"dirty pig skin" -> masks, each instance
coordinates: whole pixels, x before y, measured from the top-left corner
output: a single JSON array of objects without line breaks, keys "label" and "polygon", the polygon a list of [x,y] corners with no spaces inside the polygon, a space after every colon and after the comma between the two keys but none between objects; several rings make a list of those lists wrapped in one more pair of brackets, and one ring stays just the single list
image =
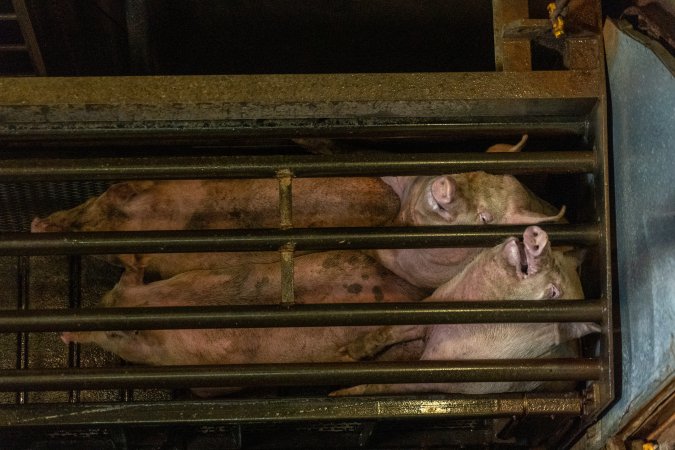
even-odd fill
[{"label": "dirty pig skin", "polygon": [[[215,180],[130,181],[114,184],[103,194],[69,210],[55,212],[46,218],[32,220],[31,232],[172,230],[203,229],[270,228],[279,226],[279,196],[276,179],[228,179]],[[398,198],[384,182],[377,178],[300,178],[293,181],[293,223],[295,227],[344,227],[377,226],[390,222],[399,210]],[[157,254],[147,260],[146,271],[167,277],[189,270],[215,268],[253,262],[276,262],[279,258],[277,252],[234,252],[210,254]],[[134,264],[134,255],[118,255],[105,260],[118,264],[127,265]]]},{"label": "dirty pig skin", "polygon": [[[373,337],[383,333],[382,327],[310,327],[296,328],[181,330],[144,330],[125,332],[74,332],[61,335],[64,342],[94,343],[132,362],[157,365],[331,362],[356,359],[378,353],[381,349],[371,344]],[[582,299],[583,295],[574,258],[552,249],[545,233],[540,227],[531,226],[526,229],[521,243],[514,237],[493,248],[484,250],[456,277],[439,288],[425,301],[530,299],[534,301],[552,299]],[[511,329],[500,324],[491,324],[482,329],[474,325],[433,326],[401,327],[403,340],[412,341],[415,335],[428,338],[422,359],[442,358],[459,359],[537,357],[563,342],[597,330],[593,324],[520,324]],[[205,294],[203,285],[188,284],[192,291],[183,286],[176,290],[172,288],[172,279],[144,285],[138,274],[128,270],[114,289],[104,297],[103,306],[127,306],[192,305]],[[461,385],[456,388],[444,384],[443,392],[501,392],[517,388],[517,385],[489,383],[473,390]],[[359,387],[353,394],[369,393],[369,387]],[[495,339],[504,326],[507,334],[504,338]],[[392,344],[400,338],[399,333],[392,332]]]},{"label": "dirty pig skin", "polygon": [[[485,171],[441,176],[358,178],[299,179],[294,182],[294,223],[296,227],[336,226],[427,225],[531,224],[562,220],[564,209],[559,211],[537,197],[510,175],[489,175]],[[270,227],[278,226],[278,215],[276,180],[237,180],[203,181],[188,180],[159,182],[147,181],[121,183],[113,186],[104,194],[70,210],[57,212],[44,219],[35,218],[32,225],[32,232],[66,231],[174,230],[178,229]],[[369,253],[387,268],[414,285],[425,288],[436,288],[460,271],[481,250],[472,248],[448,249],[382,249]],[[190,270],[219,268],[249,263],[278,262],[278,254],[271,252],[252,252],[248,253],[172,254],[156,254],[145,260],[145,270],[165,278]],[[496,144],[487,151],[519,151],[527,140],[525,135],[517,145]],[[132,266],[137,259],[132,255],[118,255],[115,259]]]},{"label": "dirty pig skin", "polygon": [[[510,237],[500,246],[484,251],[456,277],[436,290],[427,301],[473,300],[477,301],[497,298],[512,299],[525,299],[544,301],[551,299],[566,300],[580,300],[584,295],[576,269],[581,260],[578,252],[553,251],[546,232],[536,226],[530,226],[524,232],[522,242]],[[374,331],[361,335],[342,349],[355,360],[369,358],[391,345],[422,339],[426,345],[420,360],[511,359],[546,357],[561,345],[600,329],[595,323],[493,323],[489,324],[454,324],[381,327]],[[541,386],[541,382],[526,382],[395,384],[363,385],[336,391],[333,396],[428,392],[475,394],[531,390]]]}]

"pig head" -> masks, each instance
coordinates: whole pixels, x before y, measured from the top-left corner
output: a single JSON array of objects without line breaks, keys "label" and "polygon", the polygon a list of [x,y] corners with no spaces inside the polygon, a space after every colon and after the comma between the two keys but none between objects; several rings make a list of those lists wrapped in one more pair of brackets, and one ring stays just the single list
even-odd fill
[{"label": "pig head", "polygon": [[[500,245],[482,252],[454,278],[439,288],[429,297],[427,301],[488,300],[523,300],[544,301],[552,299],[583,300],[583,292],[576,268],[579,263],[577,252],[564,253],[552,250],[546,233],[538,226],[530,226],[524,232],[522,242],[513,236]],[[402,326],[384,327],[364,335],[342,349],[354,359],[371,357],[390,345],[414,339],[423,339],[426,345],[421,360],[511,359],[543,357],[561,345],[592,332],[599,331],[599,327],[591,323],[540,323],[520,324],[451,324],[424,326]],[[534,389],[542,383],[534,381],[525,383],[508,382],[494,383],[449,383],[378,385],[364,385],[339,391],[334,395],[347,395],[412,392],[440,392],[478,394]]]},{"label": "pig head", "polygon": [[[530,191],[512,175],[494,175],[483,172],[473,172],[450,175],[407,177],[384,177],[383,179],[399,195],[401,206],[395,222],[399,225],[417,226],[434,225],[537,224],[564,220],[565,207],[559,211]],[[443,248],[439,249],[381,249],[373,251],[376,259],[389,269],[412,284],[423,287],[436,288],[456,275],[482,249],[470,248]],[[525,143],[526,135],[520,142],[511,148],[501,143],[492,147],[487,151],[519,151]]]}]

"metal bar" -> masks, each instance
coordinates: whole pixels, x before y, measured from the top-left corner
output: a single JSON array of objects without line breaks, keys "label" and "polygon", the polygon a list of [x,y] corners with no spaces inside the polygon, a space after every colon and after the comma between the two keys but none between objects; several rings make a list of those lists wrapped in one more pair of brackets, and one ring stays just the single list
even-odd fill
[{"label": "metal bar", "polygon": [[516,20],[523,19],[528,17],[528,4],[527,0],[492,0],[493,14],[493,25],[495,52],[495,62],[496,70],[508,72],[519,72],[523,74],[530,73],[532,66],[530,49],[531,45],[529,39],[510,39],[504,35],[504,29],[506,25]]},{"label": "metal bar", "polygon": [[294,246],[291,242],[282,247],[281,252],[281,300],[282,304],[287,307],[291,305],[295,302],[294,285]]},{"label": "metal bar", "polygon": [[[78,254],[69,258],[69,308],[76,310],[80,308],[81,304],[81,258]],[[68,343],[68,368],[80,368],[80,344],[75,342]],[[71,389],[68,394],[70,403],[76,403],[80,401],[80,391],[75,389]]]},{"label": "metal bar", "polygon": [[543,172],[550,173],[586,173],[595,171],[595,158],[592,152],[550,152],[409,154],[307,155],[281,156],[211,156],[173,157],[160,160],[147,157],[72,159],[40,159],[28,158],[0,160],[0,182],[39,181],[146,179],[242,178],[257,178],[276,177],[279,170],[286,168],[296,177],[310,177],[444,174],[476,171],[480,170],[492,173],[522,174]]},{"label": "metal bar", "polygon": [[150,388],[248,386],[297,386],[320,385],[346,385],[366,383],[413,383],[525,381],[597,380],[603,375],[600,361],[589,359],[514,359],[507,360],[439,361],[332,363],[308,364],[304,363],[203,366],[126,367],[122,370],[105,368],[0,370],[0,391],[10,391],[18,389],[41,390],[92,389],[125,387]]},{"label": "metal bar", "polygon": [[60,309],[20,311],[10,310],[0,311],[0,332],[12,332],[27,330],[38,332],[108,330],[215,328],[342,326],[467,323],[556,322],[596,322],[604,318],[604,300],[556,301],[546,301],[429,302],[416,303],[362,304],[308,304],[294,305],[290,308],[279,305],[237,305],[223,306],[139,308],[94,308],[67,310]]},{"label": "metal bar", "polygon": [[[295,302],[294,285],[294,244],[291,242],[287,242],[280,248],[281,280],[281,303],[288,306]],[[293,207],[292,200],[292,171],[288,169],[280,169],[277,173],[277,177],[279,181],[279,200],[280,222],[280,229],[287,230],[292,228],[292,211]]]},{"label": "metal bar", "polygon": [[403,419],[463,417],[503,417],[533,415],[568,415],[577,416],[582,413],[582,399],[578,393],[543,394],[539,393],[508,393],[485,396],[431,395],[423,398],[410,396],[357,398],[304,398],[266,399],[262,408],[259,400],[238,399],[234,400],[200,400],[139,403],[103,403],[74,405],[64,404],[55,405],[39,404],[21,407],[0,407],[0,427],[76,426],[80,425],[93,426],[110,424],[121,425],[168,425],[177,423],[192,424],[234,422],[262,422],[336,420]]},{"label": "metal bar", "polygon": [[26,44],[26,49],[29,53],[34,70],[37,75],[46,75],[46,70],[44,60],[32,24],[29,12],[25,0],[12,0],[13,7],[17,17],[23,38]]},{"label": "metal bar", "polygon": [[210,119],[209,121],[175,120],[158,123],[148,123],[144,126],[136,122],[129,123],[125,127],[115,125],[120,122],[88,121],[84,122],[64,121],[41,123],[27,121],[14,122],[10,126],[0,122],[0,142],[19,144],[43,143],[64,145],[69,144],[90,148],[112,143],[134,146],[163,144],[212,145],[223,145],[223,139],[231,138],[270,139],[291,139],[301,136],[318,136],[324,138],[384,137],[389,138],[399,136],[428,138],[438,136],[445,138],[449,135],[480,138],[516,136],[526,129],[531,136],[539,135],[554,138],[558,136],[583,135],[587,127],[586,116],[573,116],[572,106],[575,110],[585,105],[582,110],[590,113],[595,100],[590,99],[582,101],[558,103],[558,107],[570,109],[567,117],[561,112],[555,116],[536,115],[501,117],[486,115],[471,117],[434,118],[425,114],[422,118],[410,117],[373,117],[367,122],[359,118],[328,119],[322,117],[320,125],[310,119],[277,119],[273,121],[262,121],[253,119],[237,120]]},{"label": "metal bar", "polygon": [[0,44],[0,52],[26,52],[28,51],[28,47],[24,44]]},{"label": "metal bar", "polygon": [[[502,242],[508,237],[522,235],[526,226],[454,226],[359,228],[296,228],[287,230],[269,229],[201,230],[114,232],[43,233],[35,234],[13,232],[0,234],[0,252],[6,255],[93,254],[202,252],[225,251],[276,251],[289,242],[293,242],[296,251],[335,249],[408,248],[473,247],[491,247]],[[601,231],[597,225],[553,225],[543,225],[551,241],[559,245],[594,245],[599,241]]]},{"label": "metal bar", "polygon": [[[28,308],[29,298],[29,259],[25,256],[19,256],[17,259],[17,272],[18,298],[17,305],[19,313],[26,313]],[[17,341],[17,356],[16,367],[22,371],[27,369],[28,365],[28,344],[29,334],[22,330],[18,330]],[[24,404],[28,402],[28,393],[24,387],[16,393],[16,402],[19,404]]]},{"label": "metal bar", "polygon": [[1,13],[0,16],[0,21],[16,21],[17,19],[17,15],[13,13]]},{"label": "metal bar", "polygon": [[293,208],[292,203],[292,172],[288,169],[279,169],[276,174],[279,182],[279,200],[280,222],[280,229],[287,229],[292,228],[292,212]]},{"label": "metal bar", "polygon": [[[399,103],[397,117],[440,117],[448,110],[440,110],[428,116],[414,114],[415,103],[450,100],[464,101],[465,118],[469,101],[477,100],[506,102],[531,98],[539,100],[554,99],[597,98],[599,77],[595,71],[535,71],[526,73],[492,72],[343,73],[321,74],[232,75],[186,76],[55,77],[26,80],[8,79],[0,80],[0,105],[49,106],[49,111],[42,111],[44,121],[51,121],[50,114],[59,109],[57,105],[68,105],[71,111],[60,121],[81,120],[85,105],[89,110],[89,121],[112,120],[111,111],[118,111],[117,119],[123,121],[170,119],[202,120],[234,118],[243,119],[261,119],[303,117],[358,117],[367,111],[359,107],[367,102],[376,102],[385,109],[379,112],[383,116],[388,106]],[[288,107],[278,111],[280,103]],[[330,104],[332,113],[325,114]],[[91,105],[102,106],[93,111]],[[454,111],[454,115],[461,116],[460,111]],[[296,115],[302,110],[303,116]]]}]

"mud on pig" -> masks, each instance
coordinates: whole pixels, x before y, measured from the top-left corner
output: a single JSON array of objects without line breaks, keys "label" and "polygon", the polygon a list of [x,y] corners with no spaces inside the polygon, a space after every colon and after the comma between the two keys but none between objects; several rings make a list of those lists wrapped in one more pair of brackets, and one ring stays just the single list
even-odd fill
[{"label": "mud on pig", "polygon": [[[510,175],[492,175],[482,172],[440,176],[353,178],[297,179],[294,183],[294,227],[409,225],[468,225],[490,223],[530,224],[560,220],[564,214],[536,196]],[[189,180],[185,181],[144,181],[121,183],[113,186],[104,194],[70,210],[57,212],[44,219],[34,219],[32,232],[61,231],[95,231],[168,230],[206,228],[238,228],[273,227],[278,225],[278,197],[275,180],[236,180],[202,181]],[[454,248],[450,249],[382,249],[370,253],[386,267],[409,282],[423,288],[436,288],[459,272],[481,249]],[[146,270],[166,278],[188,270],[218,268],[250,263],[276,262],[280,259],[274,252],[252,252],[248,253],[174,254],[156,254],[146,261]],[[525,136],[517,145],[496,144],[487,151],[519,151],[525,143]],[[133,265],[136,259],[131,255],[117,255],[125,265]]]},{"label": "mud on pig", "polygon": [[[426,339],[422,359],[459,359],[536,357],[546,353],[561,343],[596,330],[594,324],[523,324],[513,325],[491,324],[487,325],[457,325],[377,327],[330,327],[190,330],[143,330],[127,332],[92,332],[64,333],[63,338],[66,342],[94,343],[130,361],[155,365],[332,362],[378,354],[384,349],[372,337],[392,335],[385,345],[422,338]],[[577,272],[575,259],[557,251],[552,251],[545,232],[537,226],[526,228],[523,244],[513,237],[500,245],[484,251],[453,279],[435,291],[426,301],[525,299],[545,301],[549,299],[582,299],[583,294]],[[203,282],[196,283],[182,277],[146,284],[132,271],[127,271],[118,285],[104,299],[104,306],[132,306],[204,304],[203,300],[214,292]],[[512,384],[482,383],[476,388],[468,388],[464,385],[442,385],[443,392],[487,393],[523,388]],[[367,386],[340,394],[367,393],[376,388]],[[232,304],[236,297],[219,299],[220,304]],[[430,386],[415,385],[417,390],[438,389]],[[531,389],[537,384],[527,384],[524,388]]]},{"label": "mud on pig", "polygon": [[[386,326],[360,336],[343,348],[344,352],[356,360],[371,357],[389,346],[422,338],[426,346],[420,360],[513,359],[547,357],[554,353],[577,356],[573,340],[601,329],[594,323],[524,323],[510,324],[494,323],[490,324],[451,324],[420,326]],[[498,246],[484,251],[458,275],[435,291],[427,301],[480,300],[498,299],[546,301],[550,299],[579,300],[585,296],[576,269],[580,262],[580,252],[553,251],[546,233],[537,226],[530,226],[524,232],[522,242],[513,237]],[[363,385],[334,392],[335,396],[421,392],[437,392],[475,394],[531,390],[541,386],[541,382],[526,382],[397,384]]]}]

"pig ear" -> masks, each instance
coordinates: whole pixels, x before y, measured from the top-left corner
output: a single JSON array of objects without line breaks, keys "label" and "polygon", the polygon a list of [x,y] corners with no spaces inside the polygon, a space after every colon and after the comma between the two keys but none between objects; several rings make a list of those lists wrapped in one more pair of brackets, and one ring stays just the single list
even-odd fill
[{"label": "pig ear", "polygon": [[515,145],[505,144],[502,143],[493,145],[486,150],[486,152],[494,153],[499,152],[520,152],[524,146],[528,139],[528,135],[524,134],[519,142]]},{"label": "pig ear", "polygon": [[601,327],[594,323],[565,323],[563,324],[559,324],[560,338],[561,342],[580,338],[588,334],[601,332]]},{"label": "pig ear", "polygon": [[410,184],[415,177],[406,176],[402,176],[396,177],[389,176],[385,177],[380,177],[384,182],[389,185],[401,199],[405,190]]},{"label": "pig ear", "polygon": [[509,219],[508,223],[526,225],[537,224],[547,222],[557,222],[563,220],[566,210],[566,206],[563,205],[558,214],[552,216],[548,216],[544,214],[531,211],[517,211],[509,215]]},{"label": "pig ear", "polygon": [[586,258],[588,253],[588,249],[584,248],[576,248],[564,251],[562,255],[574,262],[575,267],[580,267]]},{"label": "pig ear", "polygon": [[128,202],[141,192],[149,188],[153,183],[152,181],[134,181],[130,182],[124,182],[111,185],[106,192],[106,195],[112,203],[119,205]]}]

